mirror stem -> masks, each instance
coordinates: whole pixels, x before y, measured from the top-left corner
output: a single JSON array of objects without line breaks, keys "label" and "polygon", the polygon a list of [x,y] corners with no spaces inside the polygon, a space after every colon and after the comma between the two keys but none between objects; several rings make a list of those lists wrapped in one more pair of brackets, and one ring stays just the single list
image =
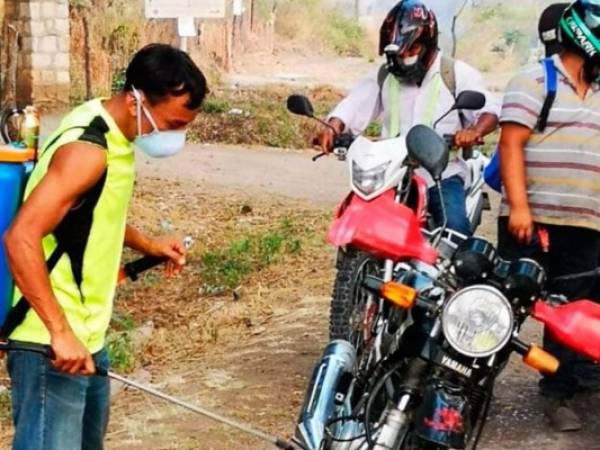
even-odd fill
[{"label": "mirror stem", "polygon": [[435,129],[439,122],[449,115],[455,109],[453,106],[452,108],[435,121],[432,127],[435,131]]}]

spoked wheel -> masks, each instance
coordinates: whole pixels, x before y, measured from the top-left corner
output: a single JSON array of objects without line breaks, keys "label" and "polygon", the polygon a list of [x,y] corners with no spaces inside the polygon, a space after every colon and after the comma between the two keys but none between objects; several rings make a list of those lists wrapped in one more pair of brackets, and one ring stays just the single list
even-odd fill
[{"label": "spoked wheel", "polygon": [[374,316],[374,311],[367,311],[368,300],[370,294],[362,286],[362,282],[367,275],[379,275],[381,262],[365,253],[352,248],[348,248],[340,254],[340,259],[338,263],[338,269],[334,285],[330,311],[330,339],[346,339],[357,349],[357,360],[359,362],[365,348],[365,327],[369,326],[368,322],[370,317]]}]

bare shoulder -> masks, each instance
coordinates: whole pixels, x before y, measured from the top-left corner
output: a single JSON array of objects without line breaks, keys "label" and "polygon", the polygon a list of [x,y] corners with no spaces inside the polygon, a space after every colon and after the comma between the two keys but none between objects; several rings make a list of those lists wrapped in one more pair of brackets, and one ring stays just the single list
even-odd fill
[{"label": "bare shoulder", "polygon": [[93,144],[82,142],[73,142],[62,146],[54,153],[48,169],[48,173],[63,178],[66,183],[71,183],[87,185],[96,181],[102,176],[106,169],[107,163],[107,150],[99,146]]}]

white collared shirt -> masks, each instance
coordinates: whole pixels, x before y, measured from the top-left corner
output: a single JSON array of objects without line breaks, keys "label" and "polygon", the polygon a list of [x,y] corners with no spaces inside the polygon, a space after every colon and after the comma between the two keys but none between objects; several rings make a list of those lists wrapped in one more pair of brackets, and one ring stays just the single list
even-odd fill
[{"label": "white collared shirt", "polygon": [[[348,95],[336,107],[329,116],[339,118],[346,126],[346,131],[351,131],[354,135],[362,134],[372,121],[383,120],[382,138],[390,137],[387,127],[390,104],[389,84],[385,82],[381,94],[377,78],[379,71],[374,71],[355,86]],[[400,134],[405,136],[413,126],[419,124],[431,125],[436,120],[451,108],[455,99],[443,81],[433,116],[427,119],[427,107],[430,101],[428,97],[434,90],[433,85],[437,77],[441,76],[441,51],[437,56],[420,86],[402,83],[400,91]],[[475,123],[481,114],[490,113],[499,116],[501,104],[499,99],[491,95],[485,87],[482,76],[476,69],[461,61],[455,61],[456,95],[465,90],[481,91],[486,97],[486,105],[480,111],[464,111],[465,127]],[[463,128],[457,111],[453,111],[437,125],[436,130],[440,135],[453,134]],[[451,162],[443,175],[443,179],[459,174],[468,185],[469,169],[461,158]],[[428,175],[423,174],[430,185],[434,184]]]}]

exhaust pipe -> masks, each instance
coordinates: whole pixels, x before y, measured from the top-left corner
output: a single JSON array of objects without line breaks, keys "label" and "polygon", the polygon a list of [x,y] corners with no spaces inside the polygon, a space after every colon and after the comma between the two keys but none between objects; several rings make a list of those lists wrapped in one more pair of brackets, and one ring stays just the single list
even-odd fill
[{"label": "exhaust pipe", "polygon": [[333,415],[336,404],[345,393],[340,388],[340,382],[344,379],[344,375],[349,376],[352,372],[356,359],[356,350],[347,340],[334,340],[328,344],[319,363],[315,368],[312,379],[309,385],[302,410],[299,418],[296,435],[308,450],[319,450],[324,436],[326,423]]}]

